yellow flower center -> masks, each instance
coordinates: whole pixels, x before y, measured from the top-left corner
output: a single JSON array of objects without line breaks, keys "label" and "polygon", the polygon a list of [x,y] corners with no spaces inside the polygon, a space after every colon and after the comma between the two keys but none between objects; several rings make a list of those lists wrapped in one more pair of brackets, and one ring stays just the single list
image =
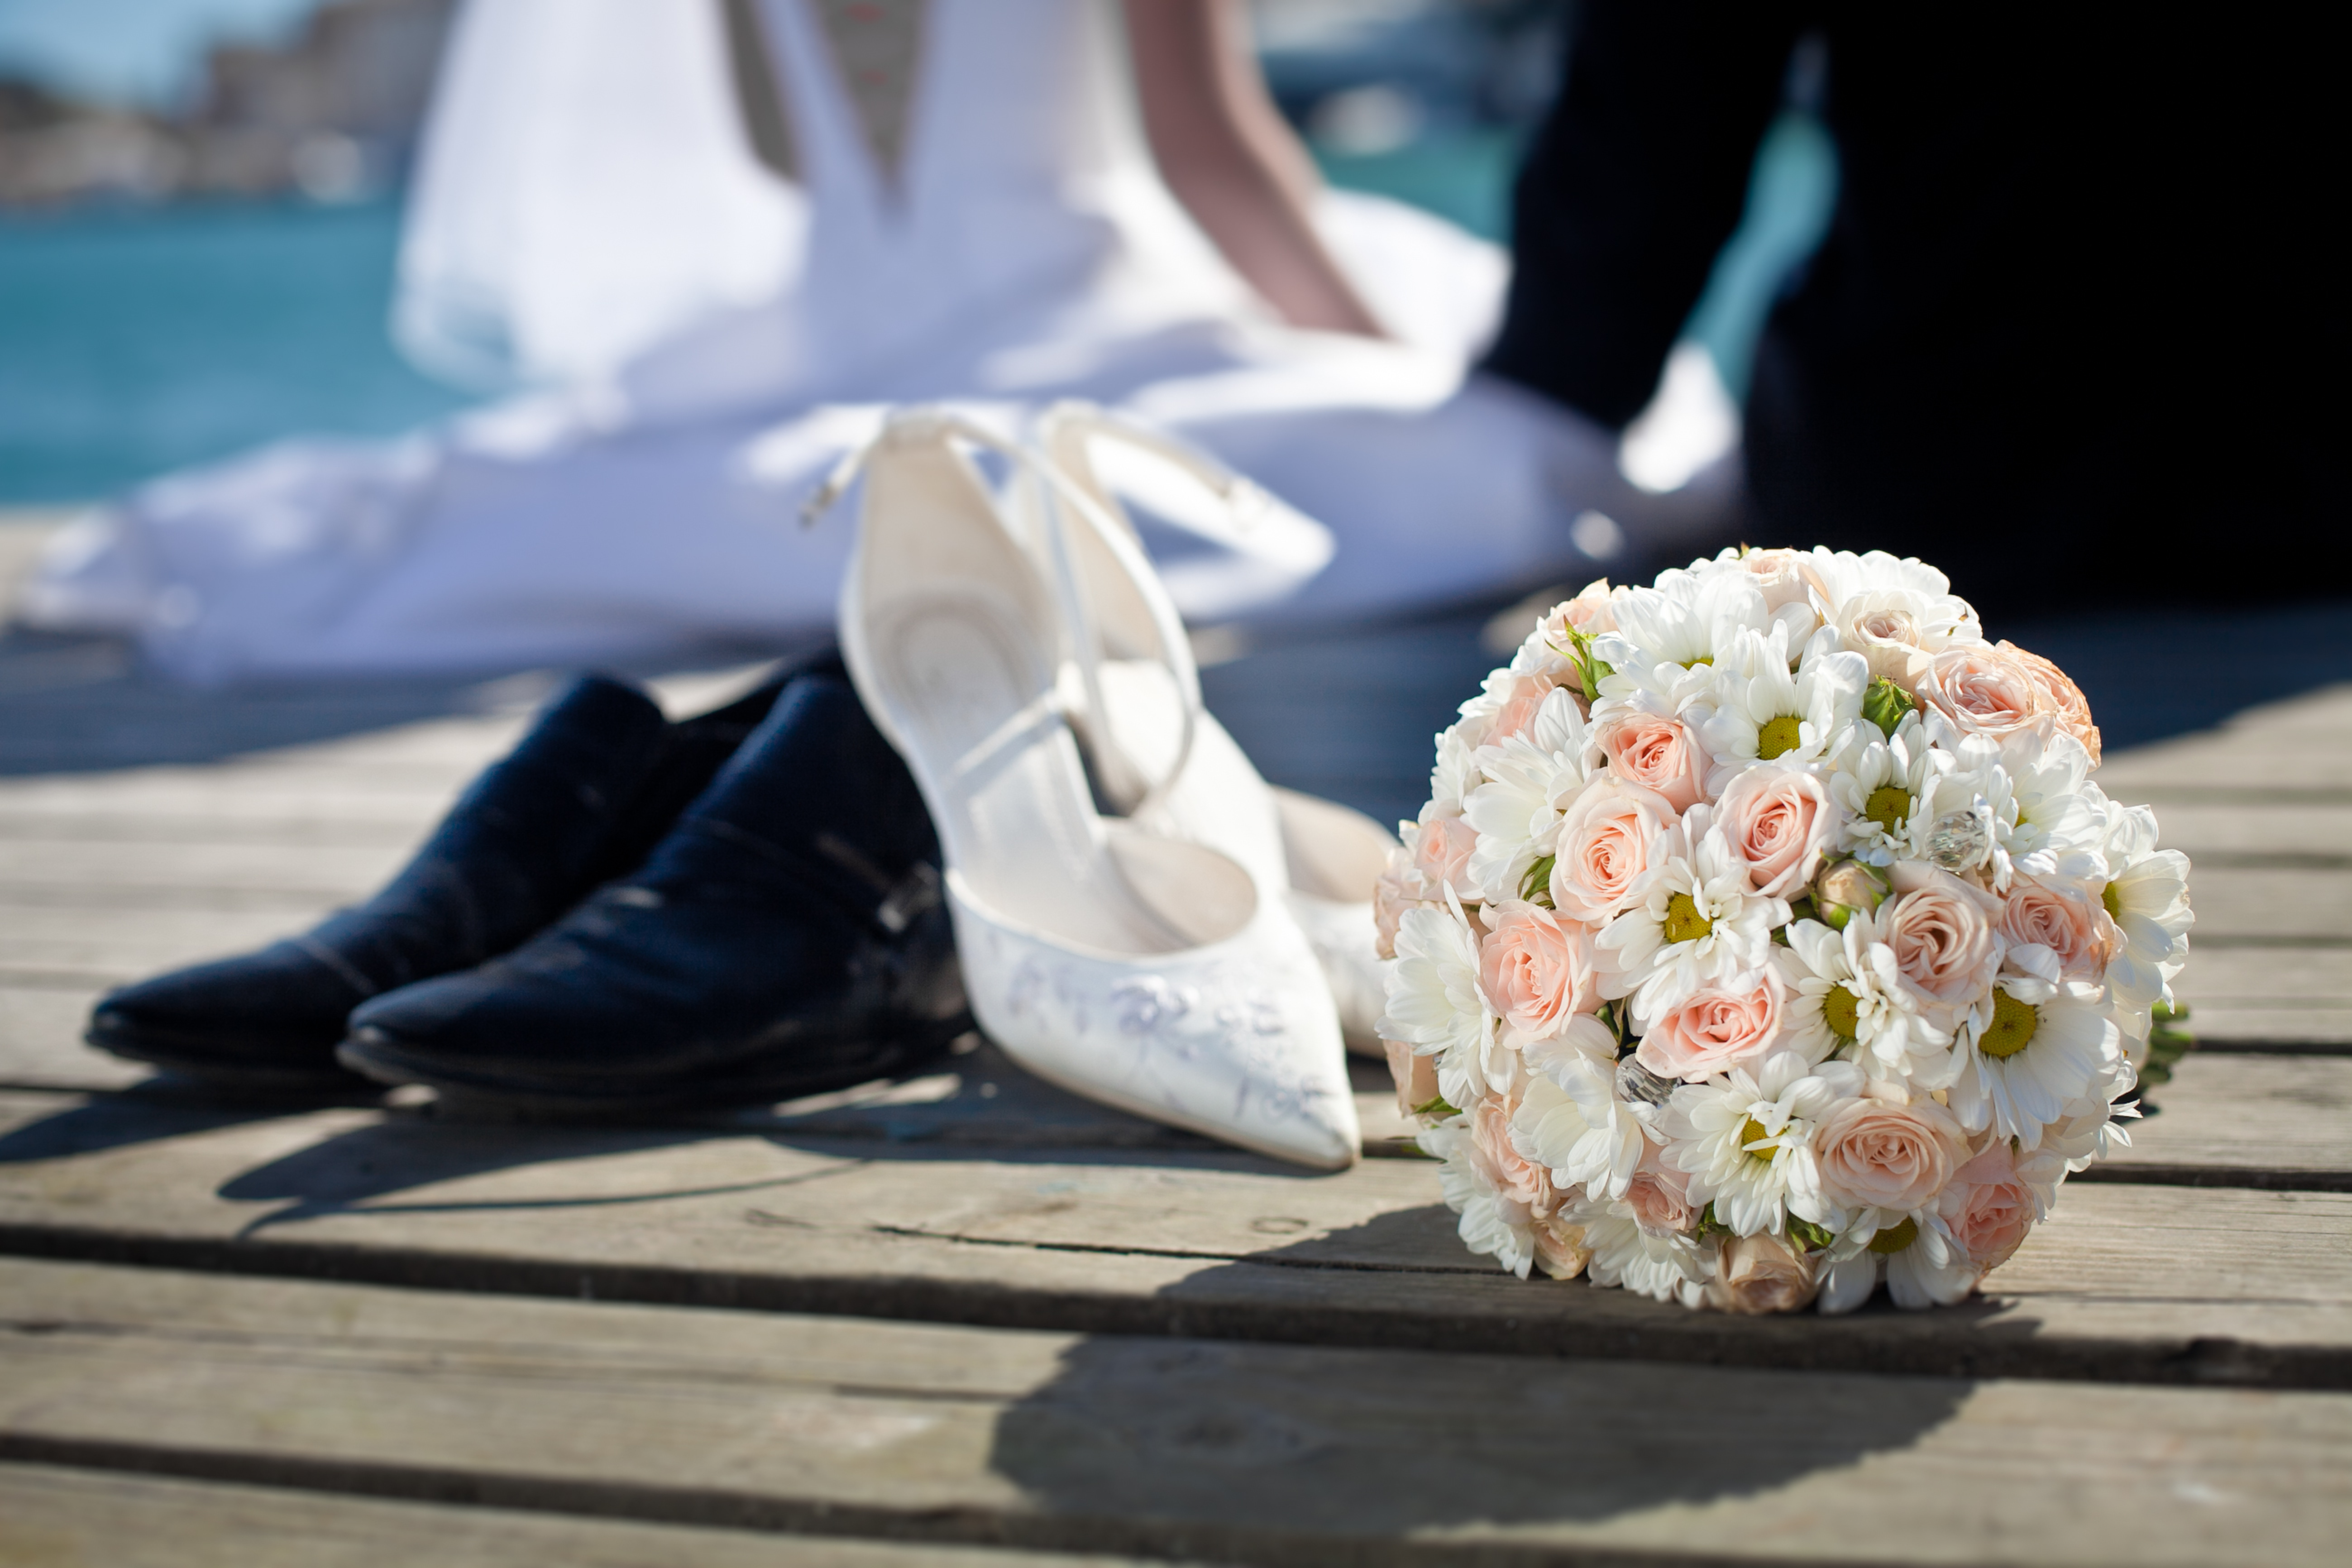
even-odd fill
[{"label": "yellow flower center", "polygon": [[1773,1159],[1778,1151],[1773,1148],[1758,1148],[1753,1146],[1775,1136],[1761,1122],[1752,1117],[1746,1120],[1741,1130],[1741,1142],[1743,1150],[1749,1158],[1769,1163]]},{"label": "yellow flower center", "polygon": [[1769,720],[1759,728],[1758,752],[1759,760],[1773,759],[1797,747],[1801,742],[1801,721],[1794,716],[1783,715]]},{"label": "yellow flower center", "polygon": [[1908,792],[1897,786],[1888,785],[1874,789],[1865,800],[1864,815],[1891,835],[1901,831],[1911,814],[1915,799]]},{"label": "yellow flower center", "polygon": [[2039,1012],[2033,1005],[2019,1000],[2005,991],[1995,990],[1993,1017],[1978,1041],[1979,1051],[1998,1058],[2007,1058],[2026,1048],[2038,1028]]},{"label": "yellow flower center", "polygon": [[1700,656],[1689,660],[1682,661],[1682,666],[1686,669],[1694,668],[1701,666],[1711,667],[1713,663],[1711,656]]},{"label": "yellow flower center", "polygon": [[2110,881],[2104,886],[2101,896],[2102,904],[2112,920],[2119,921],[2121,915],[2120,903],[2116,883]]},{"label": "yellow flower center", "polygon": [[1916,1241],[1918,1227],[1916,1219],[1906,1216],[1896,1226],[1878,1230],[1867,1245],[1869,1252],[1884,1255],[1892,1255],[1902,1251]]},{"label": "yellow flower center", "polygon": [[1678,892],[1669,896],[1663,930],[1666,942],[1672,944],[1696,941],[1706,935],[1712,929],[1712,921],[1698,911],[1690,894]]},{"label": "yellow flower center", "polygon": [[1849,987],[1835,984],[1822,995],[1822,1011],[1824,1023],[1842,1039],[1852,1040],[1857,1036],[1859,997]]}]

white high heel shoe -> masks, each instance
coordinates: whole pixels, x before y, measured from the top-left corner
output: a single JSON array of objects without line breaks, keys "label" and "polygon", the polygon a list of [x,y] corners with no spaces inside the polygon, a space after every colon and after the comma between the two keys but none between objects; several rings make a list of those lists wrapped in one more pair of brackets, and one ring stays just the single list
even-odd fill
[{"label": "white high heel shoe", "polygon": [[[1385,1006],[1371,904],[1375,885],[1397,840],[1371,819],[1344,805],[1267,784],[1213,715],[1196,712],[1189,757],[1149,814],[1136,812],[1144,777],[1171,769],[1186,715],[1172,673],[1149,653],[1154,626],[1174,615],[1154,580],[1132,577],[1101,528],[1064,530],[1078,604],[1065,612],[1067,692],[1105,793],[1139,824],[1221,849],[1246,867],[1269,896],[1280,897],[1317,952],[1350,1049],[1386,1059],[1373,1026]],[[1092,503],[1139,552],[1135,525],[1097,467],[1097,442],[1167,465],[1212,506],[1190,508],[1185,521],[1208,538],[1261,559],[1269,572],[1311,571],[1329,557],[1328,531],[1197,450],[1087,403],[1067,402],[1052,406],[1037,422],[1037,443],[1067,488]],[[1060,488],[1032,476],[1015,476],[1013,513],[1034,554],[1050,550],[1047,514]]]},{"label": "white high heel shoe", "polygon": [[[841,594],[839,625],[845,660],[869,714],[907,760],[938,827],[967,993],[981,1027],[1023,1067],[1076,1093],[1301,1164],[1337,1170],[1355,1162],[1361,1142],[1335,1014],[1313,952],[1287,911],[1226,853],[1097,815],[1057,685],[1062,611],[1036,564],[1008,532],[984,479],[958,447],[993,447],[1020,468],[1041,467],[1031,455],[948,413],[911,409],[893,416],[876,442],[850,457],[810,505],[822,511],[862,466],[866,479],[859,528]],[[1170,773],[1182,769],[1192,748],[1198,698],[1172,610],[1151,627],[1177,706]],[[1075,529],[1100,534],[1132,580],[1149,579],[1141,555],[1074,494]]]}]

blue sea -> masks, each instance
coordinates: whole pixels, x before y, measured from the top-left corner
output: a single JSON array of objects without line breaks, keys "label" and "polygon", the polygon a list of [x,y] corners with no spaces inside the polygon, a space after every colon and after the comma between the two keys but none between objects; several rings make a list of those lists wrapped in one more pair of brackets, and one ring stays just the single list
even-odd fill
[{"label": "blue sea", "polygon": [[[0,505],[77,501],[104,495],[163,472],[295,433],[393,434],[465,405],[468,396],[414,371],[393,349],[385,331],[401,217],[394,200],[323,207],[297,202],[76,209],[0,216]],[[1819,237],[1834,186],[1834,160],[1818,125],[1791,115],[1776,127],[1759,158],[1747,221],[1726,250],[1688,331],[1710,348],[1735,392],[1745,387],[1748,354],[1775,288]],[[1323,160],[1333,183],[1409,200],[1493,238],[1504,236],[1517,142],[1506,131],[1470,131],[1433,137],[1391,153]]]}]

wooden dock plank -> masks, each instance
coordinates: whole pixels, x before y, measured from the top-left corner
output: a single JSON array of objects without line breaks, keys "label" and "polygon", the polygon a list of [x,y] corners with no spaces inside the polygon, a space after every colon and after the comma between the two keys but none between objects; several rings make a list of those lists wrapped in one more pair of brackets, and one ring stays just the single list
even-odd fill
[{"label": "wooden dock plank", "polygon": [[1075,1335],[581,1303],[494,1301],[327,1284],[268,1284],[165,1272],[0,1262],[13,1331],[0,1336],[0,1426],[12,1459],[142,1460],[226,1479],[290,1480],[411,1495],[457,1486],[479,1500],[789,1529],[812,1525],[1019,1546],[1168,1552],[1257,1563],[1504,1561],[1571,1549],[1670,1552],[1735,1560],[1958,1563],[2202,1563],[2235,1555],[2258,1531],[2265,1563],[2336,1563],[2352,1511],[2336,1481],[2352,1457],[2352,1396],[1723,1370]]},{"label": "wooden dock plank", "polygon": [[1462,1249],[1423,1163],[1372,1160],[1339,1176],[1311,1177],[1233,1152],[1168,1150],[995,1151],[700,1130],[482,1127],[353,1109],[282,1114],[126,1100],[85,1107],[59,1095],[0,1095],[16,1130],[0,1137],[0,1251],[494,1291],[822,1310],[1023,1326],[1836,1368],[2352,1388],[2352,1194],[2075,1184],[2059,1217],[1990,1279],[1986,1301],[1940,1313],[1733,1321],[1570,1283],[1516,1281]]},{"label": "wooden dock plank", "polygon": [[[564,1568],[635,1568],[684,1563],[728,1568],[1112,1568],[1136,1559],[1004,1551],[933,1542],[919,1545],[803,1534],[782,1536],[733,1529],[650,1524],[628,1520],[374,1498],[232,1483],[179,1480],[109,1469],[0,1464],[0,1560],[16,1568],[513,1568],[517,1564],[561,1565]],[[164,1458],[194,1463],[184,1452]]]},{"label": "wooden dock plank", "polygon": [[2157,1113],[2126,1125],[2131,1145],[2082,1173],[2081,1179],[2156,1180],[2188,1184],[2273,1185],[2352,1192],[2352,1058],[2308,1058],[2193,1053],[2178,1065],[2173,1081],[2148,1090]]}]

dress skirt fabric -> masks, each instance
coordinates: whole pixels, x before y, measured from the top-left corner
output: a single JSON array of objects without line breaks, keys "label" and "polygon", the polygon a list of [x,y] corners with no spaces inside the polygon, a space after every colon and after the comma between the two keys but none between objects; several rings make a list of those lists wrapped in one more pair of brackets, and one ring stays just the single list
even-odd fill
[{"label": "dress skirt fabric", "polygon": [[1368,615],[1591,569],[1569,538],[1579,513],[1622,502],[1612,439],[1559,407],[1469,369],[1495,328],[1507,268],[1500,250],[1431,216],[1372,196],[1327,193],[1315,216],[1328,246],[1392,335],[1385,342],[1284,327],[1259,303],[1168,192],[1142,143],[1116,8],[1108,0],[929,0],[900,161],[886,169],[864,138],[810,0],[756,0],[797,156],[790,184],[756,163],[736,117],[719,6],[710,0],[471,0],[445,61],[404,246],[396,330],[414,357],[448,373],[537,387],[392,442],[296,441],[161,479],[87,517],[61,537],[19,608],[36,625],[129,633],[164,671],[194,681],[328,673],[457,671],[645,658],[714,645],[770,645],[828,628],[847,542],[845,520],[803,530],[797,503],[890,403],[954,401],[1005,426],[1057,397],[1091,397],[1194,439],[1330,529],[1335,547],[1319,571],[1279,573],[1151,537],[1190,616]]}]

